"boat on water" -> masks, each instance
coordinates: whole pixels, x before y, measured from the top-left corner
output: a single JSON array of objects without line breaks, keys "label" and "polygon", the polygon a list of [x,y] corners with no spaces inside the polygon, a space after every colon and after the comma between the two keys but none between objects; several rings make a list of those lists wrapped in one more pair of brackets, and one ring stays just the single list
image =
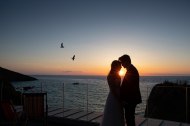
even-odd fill
[{"label": "boat on water", "polygon": [[71,84],[75,85],[79,85],[79,83],[77,82],[75,82]]}]

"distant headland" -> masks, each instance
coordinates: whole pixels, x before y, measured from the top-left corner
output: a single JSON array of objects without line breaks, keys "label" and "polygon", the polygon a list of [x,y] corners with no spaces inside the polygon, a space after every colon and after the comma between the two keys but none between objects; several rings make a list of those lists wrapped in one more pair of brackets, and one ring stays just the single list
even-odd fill
[{"label": "distant headland", "polygon": [[0,67],[0,79],[5,79],[11,81],[29,81],[38,80],[36,78],[25,75],[17,72],[13,71]]}]

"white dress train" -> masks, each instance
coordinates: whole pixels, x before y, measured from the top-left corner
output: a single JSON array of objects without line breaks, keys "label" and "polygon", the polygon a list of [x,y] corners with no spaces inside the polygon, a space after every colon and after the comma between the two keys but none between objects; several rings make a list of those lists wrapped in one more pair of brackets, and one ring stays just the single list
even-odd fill
[{"label": "white dress train", "polygon": [[106,102],[104,110],[104,113],[101,124],[100,126],[125,126],[124,116],[124,112],[122,106],[121,108],[121,104],[111,92],[109,92]]}]

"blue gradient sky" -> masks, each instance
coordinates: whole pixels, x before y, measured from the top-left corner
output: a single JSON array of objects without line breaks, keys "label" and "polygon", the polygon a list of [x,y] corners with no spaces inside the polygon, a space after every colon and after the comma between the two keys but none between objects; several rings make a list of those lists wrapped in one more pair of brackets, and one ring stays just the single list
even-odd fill
[{"label": "blue gradient sky", "polygon": [[[124,54],[130,54],[132,62],[138,69],[141,75],[190,75],[190,49],[190,0],[138,0],[140,1],[114,0],[105,1],[99,0],[14,0],[0,0],[0,66],[26,74],[82,74],[105,75],[109,72],[111,62],[115,59]],[[60,49],[60,43],[64,43],[65,49]],[[76,60],[72,62],[71,57],[76,54]]]}]

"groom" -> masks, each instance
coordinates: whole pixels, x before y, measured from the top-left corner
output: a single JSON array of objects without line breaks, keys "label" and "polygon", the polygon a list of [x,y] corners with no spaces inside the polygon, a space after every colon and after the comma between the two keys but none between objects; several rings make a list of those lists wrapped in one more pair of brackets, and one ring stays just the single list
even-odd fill
[{"label": "groom", "polygon": [[122,84],[120,88],[121,95],[121,99],[122,101],[125,114],[125,118],[127,125],[128,126],[135,126],[135,111],[136,105],[142,102],[141,97],[139,86],[139,74],[136,68],[131,64],[131,60],[129,55],[124,55],[120,57],[119,56],[119,61],[121,61],[123,67],[127,69],[127,71],[124,77]]}]

